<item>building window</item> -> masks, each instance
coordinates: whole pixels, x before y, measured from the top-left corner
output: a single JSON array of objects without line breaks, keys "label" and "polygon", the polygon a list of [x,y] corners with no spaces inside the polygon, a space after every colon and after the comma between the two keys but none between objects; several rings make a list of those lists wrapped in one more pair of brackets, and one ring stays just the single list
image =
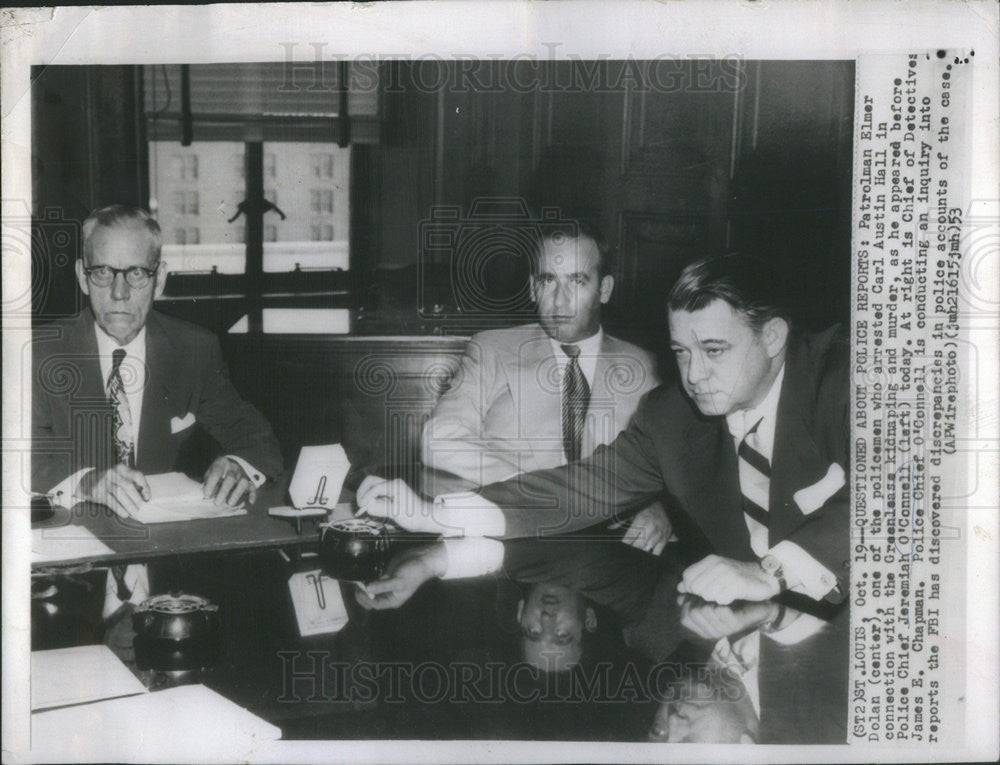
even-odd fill
[{"label": "building window", "polygon": [[199,199],[197,191],[175,191],[172,195],[173,208],[175,213],[179,215],[199,215]]},{"label": "building window", "polygon": [[331,214],[333,211],[333,191],[326,189],[313,189],[310,193],[310,209],[313,214]]},{"label": "building window", "polygon": [[277,242],[277,229],[275,225],[265,225],[263,228],[263,240],[266,242]]},{"label": "building window", "polygon": [[265,178],[276,178],[276,158],[274,153],[265,153],[263,157],[263,170]]},{"label": "building window", "polygon": [[273,204],[277,205],[277,193],[275,189],[265,189],[264,194],[265,199]]},{"label": "building window", "polygon": [[334,233],[333,226],[328,224],[312,224],[311,229],[312,241],[334,241]]},{"label": "building window", "polygon": [[334,175],[334,155],[329,153],[310,154],[310,159],[312,175],[315,178],[333,179]]},{"label": "building window", "polygon": [[198,156],[194,154],[175,154],[172,158],[171,164],[173,173],[178,180],[185,181],[193,181],[198,179]]},{"label": "building window", "polygon": [[179,227],[174,231],[175,244],[184,245],[195,245],[200,244],[200,230],[196,227]]}]

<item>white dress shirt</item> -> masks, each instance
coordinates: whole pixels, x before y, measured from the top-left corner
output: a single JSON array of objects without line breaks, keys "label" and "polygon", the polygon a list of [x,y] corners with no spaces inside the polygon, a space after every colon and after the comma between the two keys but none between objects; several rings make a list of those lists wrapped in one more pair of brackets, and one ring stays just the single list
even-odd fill
[{"label": "white dress shirt", "polygon": [[[793,590],[807,595],[816,601],[824,598],[836,583],[836,576],[798,545],[786,539],[770,548],[767,527],[744,514],[751,540],[751,548],[760,559],[769,553],[780,561],[783,571]],[[771,463],[773,459],[777,412],[785,369],[783,365],[768,392],[760,404],[750,410],[741,410],[726,416],[727,426],[733,437],[734,449],[738,450],[739,445],[749,431],[759,422],[753,437],[753,448]],[[753,497],[762,508],[768,509],[767,486],[741,486],[741,490]]]}]

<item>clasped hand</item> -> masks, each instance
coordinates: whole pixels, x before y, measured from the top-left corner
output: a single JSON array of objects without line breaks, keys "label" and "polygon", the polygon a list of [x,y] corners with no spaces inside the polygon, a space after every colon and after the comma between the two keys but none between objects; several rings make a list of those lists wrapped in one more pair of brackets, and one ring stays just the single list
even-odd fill
[{"label": "clasped hand", "polygon": [[435,520],[433,512],[434,504],[421,498],[401,479],[387,480],[373,476],[369,476],[364,479],[359,487],[356,495],[359,513],[389,519],[405,530],[420,533],[443,533],[444,527]]},{"label": "clasped hand", "polygon": [[738,604],[724,605],[706,602],[699,598],[688,595],[680,595],[676,601],[681,608],[680,617],[680,624],[703,639],[714,640],[738,634],[749,628],[756,628],[775,619],[780,608],[773,602],[742,602]]},{"label": "clasped hand", "polygon": [[727,605],[738,600],[759,602],[767,600],[779,594],[781,588],[777,579],[764,571],[758,563],[738,561],[713,554],[688,567],[683,574],[682,580],[678,585],[678,593],[693,595],[712,603]]}]

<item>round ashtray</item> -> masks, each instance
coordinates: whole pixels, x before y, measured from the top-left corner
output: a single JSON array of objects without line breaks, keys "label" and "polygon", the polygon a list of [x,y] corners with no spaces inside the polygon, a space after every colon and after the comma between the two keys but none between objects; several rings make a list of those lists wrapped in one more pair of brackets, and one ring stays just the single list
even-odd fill
[{"label": "round ashtray", "polygon": [[380,577],[386,569],[390,544],[389,530],[387,525],[379,521],[366,518],[354,518],[327,522],[320,526],[320,556],[325,572],[332,578],[343,581],[370,582]]},{"label": "round ashtray", "polygon": [[133,624],[136,634],[134,641],[137,663],[140,668],[161,671],[184,671],[205,668],[213,665],[218,654],[220,626],[217,605],[202,597],[180,593],[171,593],[151,597],[138,606],[132,616]]}]

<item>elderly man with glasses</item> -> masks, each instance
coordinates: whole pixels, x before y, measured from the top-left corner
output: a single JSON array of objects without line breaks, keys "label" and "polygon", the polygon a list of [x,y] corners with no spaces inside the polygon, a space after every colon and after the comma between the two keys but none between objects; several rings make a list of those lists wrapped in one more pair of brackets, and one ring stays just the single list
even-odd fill
[{"label": "elderly man with glasses", "polygon": [[[200,427],[219,445],[221,454],[198,476],[203,478],[205,496],[230,506],[255,497],[259,486],[282,470],[279,447],[270,425],[255,408],[243,400],[230,382],[217,338],[205,329],[152,311],[153,300],[163,293],[167,272],[160,258],[161,228],[145,211],[117,204],[97,210],[83,223],[83,256],[75,266],[80,287],[90,305],[75,317],[36,327],[33,335],[31,490],[49,495],[56,504],[69,506],[81,500],[103,504],[124,518],[134,513],[149,496],[148,475],[173,471],[188,466],[195,453],[193,435]],[[132,588],[119,582],[118,593]]]}]

